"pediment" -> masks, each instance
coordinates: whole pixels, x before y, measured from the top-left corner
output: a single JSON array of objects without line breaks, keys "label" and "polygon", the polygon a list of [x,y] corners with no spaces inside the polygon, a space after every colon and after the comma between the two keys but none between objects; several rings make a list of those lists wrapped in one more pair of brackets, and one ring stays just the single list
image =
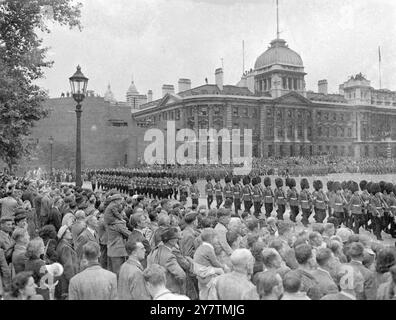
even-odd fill
[{"label": "pediment", "polygon": [[312,104],[312,102],[303,96],[296,92],[291,92],[274,100],[275,103],[280,104],[302,104],[306,105],[308,104]]},{"label": "pediment", "polygon": [[178,96],[171,94],[167,93],[162,99],[159,104],[160,108],[162,106],[168,105],[174,103],[180,102],[181,100],[182,99]]}]

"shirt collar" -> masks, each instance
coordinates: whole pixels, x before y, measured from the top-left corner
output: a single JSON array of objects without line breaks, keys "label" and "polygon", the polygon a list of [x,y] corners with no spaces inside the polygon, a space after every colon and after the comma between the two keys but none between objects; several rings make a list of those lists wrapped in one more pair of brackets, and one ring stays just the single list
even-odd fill
[{"label": "shirt collar", "polygon": [[352,300],[356,300],[356,297],[353,295],[344,291],[341,291],[340,293],[352,299]]},{"label": "shirt collar", "polygon": [[207,242],[202,242],[202,245],[204,245],[208,246],[214,250],[214,249],[213,245]]}]

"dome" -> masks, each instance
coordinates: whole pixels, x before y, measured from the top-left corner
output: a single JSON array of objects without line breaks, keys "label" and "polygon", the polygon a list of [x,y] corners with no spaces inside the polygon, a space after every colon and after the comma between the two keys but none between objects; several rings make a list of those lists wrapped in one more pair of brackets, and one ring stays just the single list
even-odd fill
[{"label": "dome", "polygon": [[127,95],[139,95],[139,92],[137,90],[135,85],[133,81],[132,81],[130,86],[127,92]]},{"label": "dome", "polygon": [[256,70],[265,67],[276,64],[287,65],[298,67],[303,67],[303,62],[299,54],[292,50],[288,47],[285,40],[281,39],[276,39],[271,42],[271,47],[267,50],[256,60],[255,67]]}]

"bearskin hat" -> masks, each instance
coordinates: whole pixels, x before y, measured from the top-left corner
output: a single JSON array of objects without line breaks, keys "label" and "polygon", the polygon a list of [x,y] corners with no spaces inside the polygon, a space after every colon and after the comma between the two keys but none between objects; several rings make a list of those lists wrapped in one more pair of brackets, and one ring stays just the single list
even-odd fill
[{"label": "bearskin hat", "polygon": [[321,180],[315,180],[313,183],[313,188],[317,191],[318,191],[323,188],[323,184]]},{"label": "bearskin hat", "polygon": [[296,182],[294,178],[290,178],[289,181],[289,187],[291,188],[296,186]]},{"label": "bearskin hat", "polygon": [[192,185],[193,184],[197,182],[197,178],[195,177],[190,177],[190,181]]},{"label": "bearskin hat", "polygon": [[361,191],[362,191],[366,190],[367,186],[367,182],[366,180],[362,180],[361,182],[360,180],[359,186]]},{"label": "bearskin hat", "polygon": [[369,181],[371,182],[368,182],[366,186],[366,190],[371,194],[371,190],[373,183],[374,182]]},{"label": "bearskin hat", "polygon": [[342,186],[340,182],[336,181],[335,183],[334,181],[332,188],[333,186],[333,191],[335,191],[335,192],[339,190],[342,190]]},{"label": "bearskin hat", "polygon": [[249,184],[251,180],[249,176],[245,176],[243,179],[243,185],[245,185]]},{"label": "bearskin hat", "polygon": [[209,182],[212,180],[212,177],[209,175],[206,176],[206,181]]},{"label": "bearskin hat", "polygon": [[262,180],[260,176],[257,176],[257,180],[259,184],[263,181]]},{"label": "bearskin hat", "polygon": [[253,186],[257,185],[258,184],[257,177],[253,177],[251,181]]},{"label": "bearskin hat", "polygon": [[240,180],[239,177],[235,176],[234,176],[232,178],[232,182],[235,186],[239,181]]},{"label": "bearskin hat", "polygon": [[333,191],[333,183],[335,183],[331,180],[327,182],[327,190],[329,191]]},{"label": "bearskin hat", "polygon": [[385,186],[385,190],[389,195],[393,190],[393,184],[391,183],[386,183]]},{"label": "bearskin hat", "polygon": [[385,181],[380,181],[379,183],[380,189],[382,193],[385,191],[385,187],[386,183]]},{"label": "bearskin hat", "polygon": [[287,177],[285,180],[285,186],[291,188],[290,185],[290,178]]},{"label": "bearskin hat", "polygon": [[231,181],[231,177],[229,176],[227,176],[224,178],[225,182],[226,183],[232,182]]},{"label": "bearskin hat", "polygon": [[347,182],[346,181],[342,181],[341,184],[341,186],[342,190],[348,189],[347,188]]},{"label": "bearskin hat", "polygon": [[220,180],[220,179],[217,175],[214,179],[216,183],[221,181]]},{"label": "bearskin hat", "polygon": [[371,194],[375,195],[376,194],[380,192],[381,192],[381,187],[379,183],[373,183],[371,187]]},{"label": "bearskin hat", "polygon": [[395,195],[396,195],[396,185],[394,185],[393,188],[393,190],[392,190]]},{"label": "bearskin hat", "polygon": [[275,180],[275,184],[277,188],[279,188],[283,186],[283,180],[280,178],[276,178]]},{"label": "bearskin hat", "polygon": [[307,179],[306,178],[302,178],[304,179],[301,179],[300,184],[301,189],[309,189],[310,185],[309,187],[309,183]]},{"label": "bearskin hat", "polygon": [[264,183],[265,187],[271,186],[271,178],[269,177],[265,177],[264,179]]},{"label": "bearskin hat", "polygon": [[358,186],[357,182],[351,181],[349,188],[350,188],[349,190],[353,193],[357,192],[358,190],[359,192],[359,184]]}]

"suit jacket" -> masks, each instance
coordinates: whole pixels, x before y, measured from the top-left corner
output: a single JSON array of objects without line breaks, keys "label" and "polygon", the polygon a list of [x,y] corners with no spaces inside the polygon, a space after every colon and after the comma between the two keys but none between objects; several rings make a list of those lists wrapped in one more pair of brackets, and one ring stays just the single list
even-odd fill
[{"label": "suit jacket", "polygon": [[76,275],[70,280],[69,289],[69,300],[117,300],[117,278],[116,274],[102,268],[97,264],[91,264],[84,270]]},{"label": "suit jacket", "polygon": [[11,283],[11,271],[8,265],[4,254],[4,250],[0,248],[0,295],[3,295],[4,291],[4,290],[8,290]]},{"label": "suit jacket", "polygon": [[143,276],[143,269],[142,264],[133,257],[129,257],[129,259],[121,266],[119,275],[118,284],[118,296],[119,300],[151,300],[150,294],[147,290]]},{"label": "suit jacket", "polygon": [[221,275],[216,279],[216,288],[218,300],[259,300],[259,295],[258,297],[256,286],[250,281],[246,275],[233,271],[233,272]]},{"label": "suit jacket", "polygon": [[150,253],[147,259],[147,265],[158,264],[162,266],[166,269],[166,287],[174,293],[185,294],[186,286],[186,274],[182,268],[177,261],[177,259],[171,248],[168,247],[161,243],[157,248]]},{"label": "suit jacket", "polygon": [[198,235],[198,232],[193,229],[192,227],[188,226],[182,231],[182,237],[179,243],[180,247],[181,253],[185,256],[193,257],[194,255],[195,250],[198,248],[196,239]]},{"label": "suit jacket", "polygon": [[57,251],[58,259],[59,263],[63,265],[64,271],[60,278],[59,288],[58,289],[59,297],[68,293],[69,283],[72,277],[78,273],[79,269],[79,264],[76,251],[72,247],[71,243],[64,239],[59,241],[56,251]]},{"label": "suit jacket", "polygon": [[210,267],[221,268],[224,266],[219,262],[215,254],[214,248],[210,246],[206,243],[202,243],[197,249],[194,255],[194,262],[200,265],[207,267],[212,266]]},{"label": "suit jacket", "polygon": [[322,297],[329,294],[334,294],[338,293],[338,288],[336,284],[330,274],[324,270],[318,268],[318,269],[315,270],[311,272],[311,273],[318,283],[318,286]]},{"label": "suit jacket", "polygon": [[128,241],[141,242],[144,246],[146,254],[146,259],[143,261],[142,262],[143,267],[145,268],[147,265],[147,257],[148,255],[151,251],[151,247],[149,243],[149,242],[143,234],[143,233],[138,230],[134,229],[131,233],[128,238]]},{"label": "suit jacket", "polygon": [[125,249],[125,239],[129,239],[128,238],[131,232],[128,230],[125,223],[114,223],[116,224],[106,226],[107,234],[108,237],[107,242],[107,253],[108,257],[127,257],[128,255]]},{"label": "suit jacket", "polygon": [[5,251],[7,251],[14,243],[9,234],[5,232],[2,230],[0,230],[0,249],[2,249]]},{"label": "suit jacket", "polygon": [[374,276],[373,272],[366,268],[363,264],[356,261],[352,260],[348,265],[352,266],[355,272],[360,272],[364,279],[364,288],[363,292],[358,292],[357,291],[356,296],[358,300],[375,300],[376,298],[376,288],[375,283]]},{"label": "suit jacket", "polygon": [[296,271],[300,274],[301,280],[300,292],[306,292],[308,297],[313,300],[319,300],[321,296],[319,289],[319,283],[314,277],[311,272],[313,271],[309,272],[301,268],[296,269]]},{"label": "suit jacket", "polygon": [[218,237],[219,243],[222,249],[227,255],[231,255],[232,253],[233,252],[226,239],[227,229],[223,224],[219,223],[218,222],[214,229],[216,232]]},{"label": "suit jacket", "polygon": [[98,237],[95,232],[95,237],[87,228],[83,230],[77,238],[76,240],[76,244],[75,251],[76,249],[77,258],[81,261],[83,257],[83,246],[87,243],[91,241],[96,243],[99,244]]}]

